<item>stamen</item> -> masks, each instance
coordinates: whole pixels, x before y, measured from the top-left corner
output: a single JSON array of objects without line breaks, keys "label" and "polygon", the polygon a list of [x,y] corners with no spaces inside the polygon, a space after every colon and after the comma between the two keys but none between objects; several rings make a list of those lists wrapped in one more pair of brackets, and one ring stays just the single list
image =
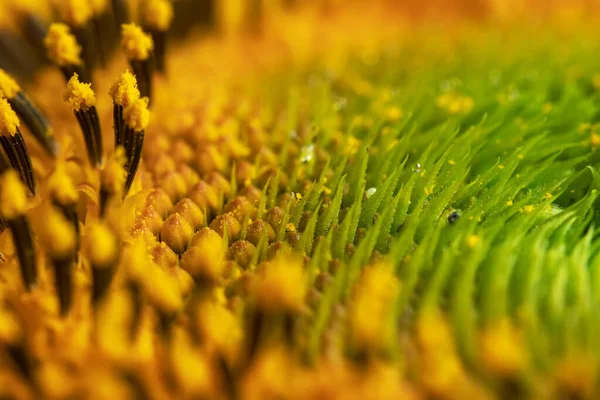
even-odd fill
[{"label": "stamen", "polygon": [[144,26],[150,33],[154,42],[155,57],[157,70],[163,74],[165,71],[165,59],[167,32],[173,19],[173,4],[168,0],[146,0],[142,5],[142,15]]},{"label": "stamen", "polygon": [[67,88],[63,98],[70,105],[74,112],[83,133],[90,162],[94,166],[99,167],[102,163],[102,152],[103,148],[102,143],[102,138],[99,117],[95,105],[95,95],[89,83],[81,83],[78,78],[76,72],[68,82]]},{"label": "stamen", "polygon": [[59,12],[63,20],[72,28],[76,38],[81,45],[83,50],[83,59],[90,72],[94,70],[96,62],[96,50],[95,46],[96,42],[96,33],[93,25],[91,21],[93,14],[92,2],[88,0],[64,0],[59,3]]},{"label": "stamen", "polygon": [[125,127],[123,135],[126,159],[125,169],[127,173],[123,195],[126,196],[134,180],[141,158],[145,133],[145,130],[149,122],[150,117],[150,113],[148,109],[148,98],[144,97],[133,101],[123,112],[125,123]]},{"label": "stamen", "polygon": [[17,116],[6,99],[0,97],[0,143],[6,154],[10,163],[19,173],[23,182],[27,185],[31,193],[35,196],[36,190],[35,183],[31,161],[28,151],[19,128],[20,122]]},{"label": "stamen", "polygon": [[122,38],[121,43],[123,50],[131,65],[138,82],[141,95],[150,99],[152,94],[152,82],[153,72],[152,51],[154,47],[154,43],[151,36],[147,34],[138,26],[132,23],[122,25]]},{"label": "stamen", "polygon": [[0,69],[0,95],[6,97],[9,103],[19,116],[24,122],[36,139],[51,156],[56,156],[58,150],[58,146],[53,135],[49,122],[40,110],[36,106],[13,78],[8,74],[4,70]]},{"label": "stamen", "polygon": [[119,146],[125,146],[124,139],[125,122],[123,113],[125,108],[129,106],[133,102],[137,101],[140,97],[140,92],[137,85],[136,77],[127,70],[125,73],[121,74],[119,78],[112,86],[109,93],[113,100],[113,117],[115,140],[115,149]]},{"label": "stamen", "polygon": [[54,23],[49,26],[48,32],[44,40],[44,44],[46,48],[49,59],[60,68],[67,82],[75,73],[85,82],[91,82],[88,71],[81,58],[81,48],[75,36],[71,34],[69,26],[61,23]]},{"label": "stamen", "polygon": [[37,266],[36,255],[33,243],[33,237],[30,225],[26,215],[27,207],[27,197],[26,190],[15,171],[11,169],[6,169],[8,162],[0,152],[0,168],[3,173],[0,179],[0,213],[10,229],[19,262],[21,273],[25,288],[30,291],[37,285]]},{"label": "stamen", "polygon": [[112,280],[120,254],[119,243],[116,236],[108,226],[102,221],[90,228],[85,238],[84,247],[92,268],[92,302],[95,306],[104,295],[108,289]]},{"label": "stamen", "polygon": [[72,225],[56,207],[48,204],[42,211],[43,215],[42,223],[37,233],[40,240],[43,244],[49,256],[53,266],[56,290],[59,301],[60,315],[63,316],[67,315],[72,305],[73,293],[73,269],[75,265],[73,261],[77,252],[76,247],[77,239]]}]

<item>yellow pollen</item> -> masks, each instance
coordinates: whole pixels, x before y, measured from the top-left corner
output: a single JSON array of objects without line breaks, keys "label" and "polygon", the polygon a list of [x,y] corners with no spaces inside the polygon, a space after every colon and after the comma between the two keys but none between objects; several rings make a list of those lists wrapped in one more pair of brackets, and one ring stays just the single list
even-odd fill
[{"label": "yellow pollen", "polygon": [[590,144],[595,147],[599,145],[600,145],[600,135],[599,135],[594,132],[592,132],[590,136]]},{"label": "yellow pollen", "polygon": [[508,206],[512,206],[513,205],[513,201],[511,200],[509,201],[507,201],[506,204]]},{"label": "yellow pollen", "polygon": [[21,181],[17,172],[11,169],[4,173],[0,180],[0,212],[4,218],[10,220],[25,214],[28,202],[27,199],[27,189]]},{"label": "yellow pollen", "polygon": [[148,105],[149,99],[146,97],[135,100],[124,111],[124,117],[127,124],[130,128],[138,132],[144,131],[147,127],[149,123],[150,117],[150,112],[148,109]]},{"label": "yellow pollen", "polygon": [[109,94],[112,97],[115,104],[127,107],[132,103],[136,101],[140,98],[140,94],[137,83],[136,77],[127,70],[127,71],[121,74],[119,78],[111,87]]},{"label": "yellow pollen", "polygon": [[544,199],[550,199],[554,196],[552,194],[548,192],[548,194],[547,192],[544,196]]},{"label": "yellow pollen", "polygon": [[121,44],[127,58],[131,60],[147,60],[150,54],[153,49],[154,45],[153,41],[150,35],[146,34],[140,27],[132,23],[130,24],[123,24],[121,33],[122,35]]},{"label": "yellow pollen", "polygon": [[5,98],[0,98],[0,135],[15,135],[20,124],[19,119],[14,111],[8,102]]},{"label": "yellow pollen", "polygon": [[523,210],[525,211],[523,212],[529,213],[533,212],[534,208],[534,206],[532,205],[527,205],[525,206],[524,206]]},{"label": "yellow pollen", "polygon": [[468,247],[470,248],[474,248],[478,245],[481,240],[481,239],[479,236],[475,235],[469,235],[466,242]]},{"label": "yellow pollen", "polygon": [[447,162],[451,165],[455,165],[455,161],[454,160],[450,160]]},{"label": "yellow pollen", "polygon": [[76,72],[67,83],[67,88],[63,96],[63,100],[67,102],[74,111],[77,111],[81,109],[87,109],[95,105],[96,100],[94,92],[91,88],[91,83],[81,83]]},{"label": "yellow pollen", "polygon": [[74,35],[72,35],[68,26],[61,23],[54,23],[49,26],[48,32],[44,40],[44,44],[46,48],[48,56],[52,62],[60,66],[79,65],[83,62],[80,57],[81,49]]},{"label": "yellow pollen", "polygon": [[400,108],[396,107],[390,107],[385,110],[385,114],[386,118],[389,122],[393,122],[397,121],[402,118],[403,114],[402,110]]},{"label": "yellow pollen", "polygon": [[160,31],[167,31],[169,28],[173,18],[173,6],[169,0],[145,0],[142,16],[147,26]]},{"label": "yellow pollen", "polygon": [[2,69],[0,69],[0,97],[4,96],[9,99],[13,98],[21,89],[17,82],[8,74]]},{"label": "yellow pollen", "polygon": [[578,132],[581,133],[582,133],[591,128],[591,124],[589,123],[581,123],[578,128]]},{"label": "yellow pollen", "polygon": [[69,25],[78,26],[82,26],[88,22],[93,15],[92,2],[88,0],[63,0],[55,3],[58,5],[59,12],[63,20],[67,22]]}]

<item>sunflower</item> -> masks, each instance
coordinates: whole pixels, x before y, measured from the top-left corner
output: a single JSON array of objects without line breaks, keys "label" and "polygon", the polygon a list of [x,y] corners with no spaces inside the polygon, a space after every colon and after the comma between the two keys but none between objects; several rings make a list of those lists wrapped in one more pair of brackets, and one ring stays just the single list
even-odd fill
[{"label": "sunflower", "polygon": [[600,96],[596,4],[577,0],[564,4],[487,0],[424,1],[360,0],[33,0],[0,2],[0,398],[191,399],[581,399],[598,397],[600,272],[598,225]]}]

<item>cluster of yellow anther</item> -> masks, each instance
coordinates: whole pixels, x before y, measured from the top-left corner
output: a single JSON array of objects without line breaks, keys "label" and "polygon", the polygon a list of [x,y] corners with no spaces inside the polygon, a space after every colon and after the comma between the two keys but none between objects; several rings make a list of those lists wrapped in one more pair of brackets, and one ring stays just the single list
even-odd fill
[{"label": "cluster of yellow anther", "polygon": [[126,57],[131,60],[147,60],[154,46],[154,44],[151,36],[147,34],[138,26],[134,24],[126,24],[122,26],[122,35],[121,44]]},{"label": "cluster of yellow anther", "polygon": [[5,135],[14,135],[19,127],[20,123],[19,119],[13,110],[8,102],[5,98],[0,98],[0,134]]},{"label": "cluster of yellow anther", "polygon": [[67,84],[66,90],[63,95],[63,100],[68,103],[71,108],[76,111],[89,108],[95,105],[96,101],[95,93],[91,88],[91,83],[81,83],[77,74],[75,73],[69,80]]},{"label": "cluster of yellow anther", "polygon": [[54,23],[49,26],[48,32],[44,40],[45,45],[48,53],[48,57],[56,64],[60,66],[76,65],[80,65],[82,62],[80,55],[81,49],[74,35],[72,35],[68,26],[62,23]]}]

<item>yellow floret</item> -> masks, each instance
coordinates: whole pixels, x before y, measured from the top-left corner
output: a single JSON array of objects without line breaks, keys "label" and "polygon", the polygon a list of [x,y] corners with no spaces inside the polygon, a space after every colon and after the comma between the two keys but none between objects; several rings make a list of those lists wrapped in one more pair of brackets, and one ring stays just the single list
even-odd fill
[{"label": "yellow floret", "polygon": [[150,27],[160,31],[164,31],[168,30],[173,18],[173,6],[169,0],[145,0],[142,15],[144,22]]},{"label": "yellow floret", "polygon": [[52,62],[60,66],[75,65],[80,65],[82,62],[80,57],[81,49],[74,35],[72,35],[68,26],[61,23],[54,23],[49,26],[48,32],[44,40],[44,44],[46,48],[48,56]]},{"label": "yellow floret", "polygon": [[302,260],[291,255],[277,257],[265,266],[265,272],[263,276],[257,279],[254,292],[258,304],[264,310],[273,312],[284,311],[299,311],[303,306],[306,293],[305,280],[303,269]]},{"label": "yellow floret", "polygon": [[96,101],[94,92],[91,88],[91,84],[87,83],[81,83],[76,72],[67,83],[67,88],[63,96],[63,100],[67,102],[74,111],[77,111],[81,109],[86,109],[94,106]]},{"label": "yellow floret", "polygon": [[88,0],[63,0],[56,2],[61,18],[69,24],[75,26],[82,26],[88,22],[93,15],[92,2]]},{"label": "yellow floret", "polygon": [[85,244],[86,254],[90,262],[96,267],[109,266],[117,260],[119,250],[117,244],[117,240],[114,234],[106,224],[100,221],[99,223],[90,228],[85,238]]},{"label": "yellow floret", "polygon": [[391,339],[390,332],[387,328],[392,326],[389,319],[393,314],[393,299],[397,296],[399,284],[391,267],[384,265],[379,265],[374,267],[366,269],[356,291],[350,314],[350,323],[353,340],[361,346],[374,347],[384,347]]},{"label": "yellow floret", "polygon": [[56,258],[63,258],[69,256],[74,250],[76,243],[76,238],[74,228],[70,221],[66,219],[64,215],[54,207],[49,207],[42,211],[43,218],[43,222],[37,232],[39,238],[50,255]]},{"label": "yellow floret", "polygon": [[479,236],[473,235],[469,235],[467,238],[466,242],[468,247],[470,248],[474,248],[480,243],[481,239]]},{"label": "yellow floret", "polygon": [[222,239],[213,231],[207,230],[213,234],[208,234],[194,241],[194,245],[187,250],[181,258],[180,266],[193,276],[201,277],[208,281],[217,282],[222,276],[226,252],[222,243]]},{"label": "yellow floret", "polygon": [[8,102],[5,98],[0,98],[0,135],[15,135],[20,124],[20,121],[16,114]]},{"label": "yellow floret", "polygon": [[525,367],[527,355],[519,331],[511,324],[509,320],[501,320],[483,331],[480,344],[482,360],[487,368],[492,372],[501,376],[512,376],[520,371]]},{"label": "yellow floret", "polygon": [[27,211],[27,189],[21,181],[17,172],[11,169],[4,173],[0,180],[0,212],[3,217],[10,220],[22,215]]},{"label": "yellow floret", "polygon": [[48,189],[51,194],[59,203],[64,205],[77,203],[78,195],[75,185],[67,172],[66,165],[60,161],[56,166],[55,171],[50,176],[48,182]]},{"label": "yellow floret", "polygon": [[117,193],[121,191],[124,185],[127,173],[124,168],[125,161],[125,149],[120,145],[115,151],[114,156],[109,158],[102,172],[101,177],[102,185],[108,189],[112,193]]},{"label": "yellow floret", "polygon": [[148,108],[149,99],[146,97],[135,100],[124,111],[124,118],[128,126],[138,132],[140,132],[146,129],[149,123],[150,117],[150,112]]},{"label": "yellow floret", "polygon": [[0,343],[7,344],[17,343],[21,340],[23,333],[18,321],[12,313],[5,309],[0,308]]},{"label": "yellow floret", "polygon": [[13,98],[21,89],[17,82],[8,74],[2,69],[0,69],[0,97],[4,96],[9,99]]},{"label": "yellow floret", "polygon": [[93,12],[93,14],[97,16],[102,14],[106,9],[107,8],[108,0],[90,0],[89,2]]},{"label": "yellow floret", "polygon": [[121,33],[122,35],[121,44],[127,58],[135,60],[147,60],[150,54],[153,49],[154,45],[153,41],[150,35],[146,34],[140,27],[132,23],[130,24],[123,24]]},{"label": "yellow floret", "polygon": [[131,74],[128,70],[121,74],[119,78],[111,87],[109,94],[113,99],[114,103],[121,106],[126,107],[140,98],[140,93],[135,75]]}]

